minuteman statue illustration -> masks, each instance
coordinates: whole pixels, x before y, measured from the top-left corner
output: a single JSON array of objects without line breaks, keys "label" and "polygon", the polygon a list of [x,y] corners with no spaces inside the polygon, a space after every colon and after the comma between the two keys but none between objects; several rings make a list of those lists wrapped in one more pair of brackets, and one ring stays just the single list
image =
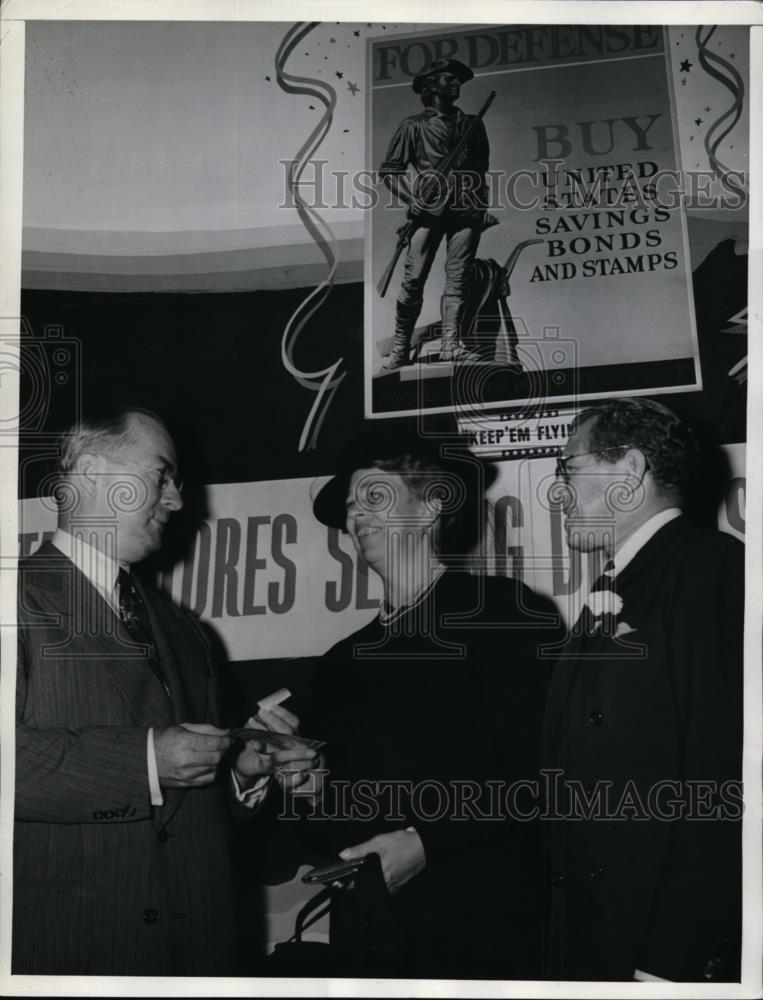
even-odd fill
[{"label": "minuteman statue illustration", "polygon": [[[422,307],[424,288],[441,240],[446,239],[445,287],[441,302],[441,362],[468,362],[482,360],[463,345],[462,326],[469,289],[469,276],[483,229],[497,221],[487,213],[487,186],[485,177],[489,164],[489,143],[482,117],[493,98],[493,94],[478,115],[468,115],[455,106],[462,84],[473,79],[473,70],[456,59],[435,60],[429,69],[413,79],[412,90],[422,98],[423,110],[401,121],[378,173],[392,193],[408,207],[408,222],[401,228],[396,252],[378,287],[383,296],[398,257],[405,250],[404,273],[397,301],[393,348],[381,371],[390,371],[411,363],[411,339]],[[417,172],[416,182],[411,187],[407,174],[410,166]]]}]

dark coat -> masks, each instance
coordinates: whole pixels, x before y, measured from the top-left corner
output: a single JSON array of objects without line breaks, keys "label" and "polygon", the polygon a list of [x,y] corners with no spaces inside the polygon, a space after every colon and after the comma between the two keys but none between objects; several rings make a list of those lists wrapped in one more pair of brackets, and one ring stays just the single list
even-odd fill
[{"label": "dark coat", "polygon": [[[617,620],[635,629],[622,637],[573,630],[551,681],[546,721],[545,766],[559,770],[590,798],[597,782],[610,782],[609,802],[621,819],[588,818],[548,821],[548,977],[561,979],[628,980],[636,970],[679,982],[738,977],[741,910],[739,781],[741,777],[742,735],[743,546],[726,534],[695,529],[682,517],[662,527],[617,577],[614,586],[624,603]],[[567,790],[551,799],[563,816],[574,802]],[[680,811],[725,819],[680,818]],[[714,794],[691,782],[715,783]]]},{"label": "dark coat", "polygon": [[232,970],[233,935],[226,796],[221,786],[165,791],[165,806],[154,809],[150,803],[146,765],[147,729],[176,721],[205,722],[217,720],[216,687],[212,660],[202,630],[192,617],[154,592],[141,587],[161,661],[172,693],[172,708],[148,664],[141,658],[110,607],[67,558],[48,543],[20,565],[17,694],[17,739],[14,858],[13,972],[36,974],[107,974],[112,975],[223,974]]},{"label": "dark coat", "polygon": [[[374,974],[516,978],[537,978],[540,966],[540,859],[538,823],[506,819],[505,791],[514,781],[537,779],[543,711],[548,668],[538,654],[538,645],[558,638],[558,616],[552,606],[515,581],[446,571],[427,600],[402,618],[397,628],[386,628],[376,619],[325,654],[315,680],[315,713],[309,731],[327,739],[326,755],[331,778],[323,811],[331,817],[307,822],[313,844],[322,845],[327,858],[376,834],[414,826],[422,838],[427,868],[386,901],[399,942],[396,966],[376,968]],[[519,808],[530,815],[531,795],[519,796]],[[355,816],[342,819],[338,814],[355,804]],[[488,781],[500,790],[491,801]]]}]

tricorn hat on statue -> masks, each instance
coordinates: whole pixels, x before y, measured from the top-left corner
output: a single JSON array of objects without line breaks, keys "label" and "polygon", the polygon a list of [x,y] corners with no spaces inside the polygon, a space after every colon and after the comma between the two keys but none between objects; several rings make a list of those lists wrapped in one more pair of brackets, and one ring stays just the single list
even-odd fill
[{"label": "tricorn hat on statue", "polygon": [[424,72],[418,74],[413,80],[412,87],[414,92],[419,94],[423,91],[425,82],[430,76],[442,73],[449,73],[456,77],[460,83],[465,83],[473,79],[474,75],[473,71],[466,65],[458,60],[452,59],[440,59],[432,62],[429,68]]}]

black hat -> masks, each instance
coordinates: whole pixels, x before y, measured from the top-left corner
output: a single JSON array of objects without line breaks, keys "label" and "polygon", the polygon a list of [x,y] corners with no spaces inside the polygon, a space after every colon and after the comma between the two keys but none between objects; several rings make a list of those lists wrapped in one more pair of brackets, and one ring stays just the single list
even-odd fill
[{"label": "black hat", "polygon": [[352,440],[340,456],[337,473],[320,489],[313,502],[313,512],[318,521],[330,527],[344,529],[346,520],[346,503],[351,477],[357,469],[372,468],[378,464],[408,456],[458,477],[468,494],[473,494],[479,486],[484,492],[494,481],[498,472],[493,465],[483,463],[468,451],[455,434],[423,435],[415,429],[377,425]]},{"label": "black hat", "polygon": [[434,74],[445,73],[449,73],[456,77],[460,83],[465,83],[473,79],[474,75],[473,71],[466,65],[458,60],[452,59],[440,59],[434,61],[426,71],[418,74],[413,80],[412,86],[414,92],[418,94],[422,93],[425,81]]}]

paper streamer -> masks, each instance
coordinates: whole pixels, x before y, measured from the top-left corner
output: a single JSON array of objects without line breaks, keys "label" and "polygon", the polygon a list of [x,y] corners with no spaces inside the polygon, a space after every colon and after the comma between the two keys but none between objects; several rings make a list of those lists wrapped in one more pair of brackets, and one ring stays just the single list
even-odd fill
[{"label": "paper streamer", "polygon": [[[740,189],[739,185],[729,180],[729,168],[718,158],[717,151],[720,143],[727,137],[738,121],[742,113],[745,93],[744,80],[733,65],[715,52],[709,50],[708,44],[718,26],[698,26],[695,33],[699,63],[708,74],[723,84],[731,93],[734,99],[732,105],[712,123],[706,134],[704,144],[710,165],[719,180],[727,189],[738,193]],[[738,181],[739,175],[735,173],[734,178]]]},{"label": "paper streamer", "polygon": [[282,360],[285,368],[302,387],[314,393],[315,398],[303,428],[299,443],[299,451],[315,448],[320,430],[334,395],[347,373],[340,371],[345,359],[340,358],[325,369],[312,372],[302,371],[294,361],[294,354],[301,332],[325,302],[334,284],[337,267],[337,242],[332,230],[319,213],[302,198],[299,189],[300,178],[327,134],[332,123],[337,93],[328,83],[314,78],[296,76],[286,71],[286,64],[295,47],[313,30],[319,26],[319,22],[296,22],[286,33],[277,51],[275,63],[278,86],[287,93],[307,96],[322,103],[325,110],[319,122],[296,153],[286,182],[301,221],[321,252],[328,266],[327,276],[303,301],[289,318],[282,336]]}]

